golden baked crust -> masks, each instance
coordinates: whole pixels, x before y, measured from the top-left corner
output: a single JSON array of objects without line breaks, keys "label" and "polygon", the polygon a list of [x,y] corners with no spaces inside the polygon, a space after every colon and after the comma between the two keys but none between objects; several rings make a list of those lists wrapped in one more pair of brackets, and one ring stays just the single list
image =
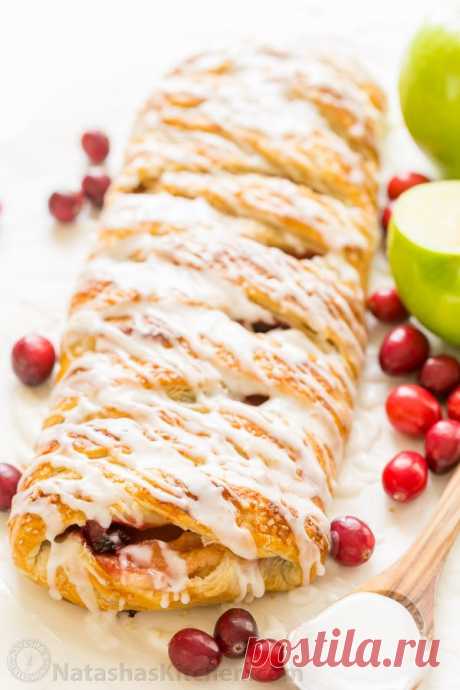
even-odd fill
[{"label": "golden baked crust", "polygon": [[289,589],[311,580],[321,569],[328,550],[328,525],[324,512],[350,427],[353,401],[365,345],[363,289],[376,242],[376,171],[384,98],[376,85],[350,64],[317,55],[295,55],[263,48],[251,52],[201,55],[184,62],[160,84],[138,117],[123,169],[108,198],[96,246],[74,296],[62,345],[60,372],[34,460],[22,480],[9,523],[16,566],[55,594],[88,608],[142,610],[230,601]]}]

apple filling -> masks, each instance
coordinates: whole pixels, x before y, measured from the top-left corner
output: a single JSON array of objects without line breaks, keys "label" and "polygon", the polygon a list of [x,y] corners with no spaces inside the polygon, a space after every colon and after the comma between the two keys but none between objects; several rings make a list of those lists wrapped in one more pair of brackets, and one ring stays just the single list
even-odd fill
[{"label": "apple filling", "polygon": [[94,521],[88,521],[81,531],[84,541],[99,563],[112,578],[129,588],[152,590],[177,594],[185,591],[191,578],[198,577],[203,578],[210,574],[221,562],[223,548],[217,544],[204,544],[200,536],[170,523],[154,527],[136,528],[126,524],[113,523],[106,529]]},{"label": "apple filling", "polygon": [[249,328],[255,333],[266,333],[276,329],[287,330],[291,327],[289,325],[283,322],[277,321],[270,323],[262,321],[255,321],[250,324]]}]

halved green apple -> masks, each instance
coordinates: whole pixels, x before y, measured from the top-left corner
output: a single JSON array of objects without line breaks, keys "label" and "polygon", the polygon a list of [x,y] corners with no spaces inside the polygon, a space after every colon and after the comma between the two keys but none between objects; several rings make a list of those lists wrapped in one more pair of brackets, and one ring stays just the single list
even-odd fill
[{"label": "halved green apple", "polygon": [[390,264],[399,294],[409,311],[430,330],[450,343],[460,345],[460,181],[452,180],[418,185],[405,193],[395,202],[389,228],[388,253]]}]

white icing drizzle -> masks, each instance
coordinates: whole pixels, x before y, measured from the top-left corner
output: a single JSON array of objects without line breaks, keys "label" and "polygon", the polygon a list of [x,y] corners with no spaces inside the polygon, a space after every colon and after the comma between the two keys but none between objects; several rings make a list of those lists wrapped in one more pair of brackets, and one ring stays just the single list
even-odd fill
[{"label": "white icing drizzle", "polygon": [[[263,312],[254,310],[254,302],[246,297],[249,291],[256,291],[280,305],[321,337],[338,336],[357,367],[361,364],[364,329],[351,311],[352,301],[362,298],[355,274],[353,282],[337,284],[341,279],[348,279],[354,276],[345,262],[332,264],[329,259],[315,259],[300,266],[298,261],[273,248],[269,250],[258,243],[248,239],[239,238],[237,245],[214,233],[211,242],[192,233],[186,239],[175,235],[156,238],[155,255],[141,263],[117,262],[101,259],[85,274],[88,288],[96,277],[113,283],[125,290],[134,289],[140,294],[148,296],[150,301],[163,300],[166,308],[176,301],[178,295],[187,296],[189,302],[208,303],[213,307],[222,308],[233,317],[248,320],[261,317]],[[78,311],[76,320],[96,318]],[[152,271],[158,278],[158,283],[153,284]],[[240,292],[238,301],[233,299],[235,292]],[[70,329],[78,329],[78,325],[71,323]]]},{"label": "white icing drizzle", "polygon": [[[150,542],[128,545],[120,550],[118,557],[122,571],[121,582],[128,585],[132,582],[132,573],[129,567],[134,566],[135,571],[140,569],[145,571],[151,588],[161,592],[187,597],[185,590],[188,582],[188,577],[186,563],[177,553],[164,542],[156,541],[154,545]],[[154,560],[155,547],[160,551],[162,562],[160,567],[156,567]]]},{"label": "white icing drizzle", "polygon": [[[126,334],[107,318],[116,317],[117,307],[95,311],[91,306],[78,310],[70,321],[66,345],[89,335],[96,336],[100,344],[93,353],[88,353],[77,359],[55,392],[54,399],[76,398],[78,404],[67,413],[65,423],[44,430],[39,447],[45,448],[53,441],[58,441],[60,452],[46,455],[47,462],[74,472],[77,478],[60,473],[37,483],[45,496],[56,494],[69,506],[106,526],[110,523],[115,503],[132,504],[122,484],[116,484],[104,474],[104,468],[137,486],[146,486],[152,495],[186,510],[199,522],[211,528],[217,539],[242,558],[254,559],[256,552],[250,532],[238,526],[234,506],[223,496],[224,487],[238,486],[260,492],[278,508],[295,534],[306,579],[313,561],[319,563],[319,552],[305,536],[305,520],[311,515],[327,530],[323,514],[310,500],[316,495],[326,500],[328,494],[325,478],[312,448],[298,437],[306,421],[305,406],[291,397],[273,393],[271,377],[257,366],[254,357],[258,349],[275,353],[293,368],[305,361],[306,338],[298,333],[300,348],[294,338],[278,351],[282,335],[263,337],[252,334],[215,309],[205,310],[177,304],[171,309],[171,293],[166,283],[164,305],[147,301],[124,304],[119,315],[130,314],[130,332]],[[207,415],[171,400],[161,391],[142,388],[134,381],[127,381],[123,367],[113,366],[112,351],[122,363],[134,357],[142,362],[152,361],[182,374],[195,390],[197,406],[206,405]],[[94,274],[124,289],[136,284],[148,299],[152,272],[149,265],[95,259]],[[342,451],[342,442],[331,415],[319,404],[315,403],[308,418],[308,431],[327,446]],[[79,434],[85,441],[109,448],[110,458],[89,462],[85,455],[75,450],[75,437]],[[213,334],[219,334],[219,341],[229,346],[239,364],[239,370],[235,375],[222,365],[212,344]],[[271,393],[270,401],[261,409],[250,407],[224,394],[229,388],[238,396],[253,393],[254,388]],[[20,511],[37,512],[46,518],[42,505],[47,499],[34,500],[34,488],[22,494]],[[86,415],[114,404],[126,417],[82,422]],[[325,399],[331,407],[349,415],[339,395],[338,402],[311,376],[307,384]],[[263,438],[225,421],[227,415],[241,417],[257,425],[264,433]],[[181,492],[176,493],[165,473],[180,480],[196,498],[192,501]],[[162,341],[151,337],[153,323],[174,341],[175,347],[165,348]],[[320,350],[310,345],[325,380],[332,375]],[[194,359],[175,344],[184,339],[189,343],[198,358]],[[248,303],[239,318],[255,318],[252,306]],[[165,421],[165,412],[181,422],[178,428]],[[212,388],[200,393],[204,373]],[[296,461],[288,456],[283,446],[291,447]],[[351,389],[351,384],[342,366],[345,385]],[[147,477],[155,477],[155,486],[144,483]],[[335,365],[339,368],[339,358],[333,354]],[[212,275],[206,290],[212,291]],[[338,382],[331,379],[331,392]],[[270,437],[277,439],[281,447],[275,445]],[[128,454],[121,447],[128,447],[132,452]],[[244,448],[242,456],[235,448]],[[139,370],[145,378],[145,367]]]},{"label": "white icing drizzle", "polygon": [[[164,185],[185,196],[177,196],[164,192],[153,195],[119,195],[105,214],[104,227],[109,230],[123,229],[130,236],[137,234],[137,242],[125,243],[115,242],[112,247],[112,257],[116,253],[123,257],[140,252],[148,252],[155,244],[155,237],[145,232],[145,224],[155,227],[155,234],[161,235],[168,231],[185,232],[223,234],[228,238],[234,235],[264,237],[272,225],[276,224],[276,232],[287,239],[294,250],[296,236],[301,240],[297,247],[299,254],[306,245],[329,250],[339,251],[345,247],[352,247],[363,250],[367,244],[363,232],[367,231],[368,219],[356,209],[347,207],[339,201],[323,195],[315,194],[306,188],[299,192],[298,186],[279,178],[267,178],[249,174],[242,177],[223,175],[208,176],[182,171],[167,173],[162,177]],[[187,198],[197,185],[201,189],[205,186],[214,201],[218,200],[237,215],[224,215],[202,198]],[[292,227],[287,229],[282,217],[284,212],[297,222]],[[107,247],[103,244],[103,251],[107,254]]]},{"label": "white icing drizzle", "polygon": [[265,47],[250,51],[239,45],[233,49],[204,54],[185,62],[175,72],[182,75],[229,72],[229,75],[244,72],[250,72],[257,76],[258,81],[270,79],[291,93],[293,84],[297,87],[294,92],[298,97],[302,96],[307,100],[318,93],[313,88],[321,89],[321,94],[326,103],[339,105],[353,116],[354,120],[352,136],[362,137],[370,125],[376,126],[381,116],[372,102],[368,93],[363,87],[369,80],[362,70],[345,55],[337,56],[332,60],[329,52],[322,54],[319,50],[296,53],[286,50],[280,51]]},{"label": "white icing drizzle", "polygon": [[95,594],[84,563],[81,558],[81,552],[82,546],[80,540],[72,536],[59,541],[50,541],[50,551],[47,562],[47,577],[50,593],[53,598],[60,599],[61,595],[57,587],[56,576],[58,568],[64,569],[68,578],[76,589],[77,593],[84,604],[90,611],[94,611],[98,610]]},{"label": "white icing drizzle", "polygon": [[258,560],[248,561],[243,561],[239,560],[236,568],[240,590],[240,594],[237,601],[242,602],[250,602],[255,598],[259,598],[263,596],[265,592],[265,587],[264,580],[260,571],[260,568]]},{"label": "white icing drizzle", "polygon": [[265,175],[281,175],[347,199],[350,193],[358,195],[376,174],[374,156],[378,151],[378,141],[383,129],[384,98],[376,85],[345,54],[336,59],[327,52],[305,51],[294,53],[261,48],[248,50],[241,46],[232,50],[187,60],[160,84],[137,121],[125,171],[120,183],[123,189],[135,188],[142,178],[157,177],[162,168],[215,172],[223,168],[233,173],[261,172]]},{"label": "white icing drizzle", "polygon": [[[165,165],[171,169],[208,170],[224,167],[232,172],[257,172],[288,175],[299,182],[314,182],[325,191],[331,191],[339,181],[332,178],[331,172],[358,189],[366,182],[363,157],[334,132],[331,111],[338,107],[348,115],[348,127],[341,126],[340,134],[353,141],[358,141],[372,147],[380,115],[365,90],[356,87],[348,73],[321,59],[310,59],[305,67],[304,60],[278,60],[260,50],[242,55],[226,55],[224,68],[217,76],[196,63],[187,63],[160,84],[137,123],[133,142],[128,151],[127,179],[137,170],[144,174],[147,169],[154,178]],[[181,128],[177,132],[165,131],[167,125]],[[236,151],[222,138],[239,147]],[[180,142],[184,137],[180,130],[186,130],[185,143]],[[212,139],[213,133],[219,133],[220,139]],[[194,137],[201,140],[201,145],[195,145]],[[203,153],[203,149],[209,153],[209,161]]]}]

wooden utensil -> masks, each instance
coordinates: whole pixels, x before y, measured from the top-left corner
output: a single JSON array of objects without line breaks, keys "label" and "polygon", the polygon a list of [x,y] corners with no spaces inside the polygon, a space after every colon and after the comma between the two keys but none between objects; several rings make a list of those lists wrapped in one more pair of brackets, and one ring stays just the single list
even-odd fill
[{"label": "wooden utensil", "polygon": [[396,600],[406,607],[413,616],[422,635],[428,638],[433,636],[436,584],[446,558],[460,530],[460,464],[449,482],[433,515],[428,526],[421,534],[410,549],[395,563],[382,573],[360,586],[359,591],[378,593]]}]

